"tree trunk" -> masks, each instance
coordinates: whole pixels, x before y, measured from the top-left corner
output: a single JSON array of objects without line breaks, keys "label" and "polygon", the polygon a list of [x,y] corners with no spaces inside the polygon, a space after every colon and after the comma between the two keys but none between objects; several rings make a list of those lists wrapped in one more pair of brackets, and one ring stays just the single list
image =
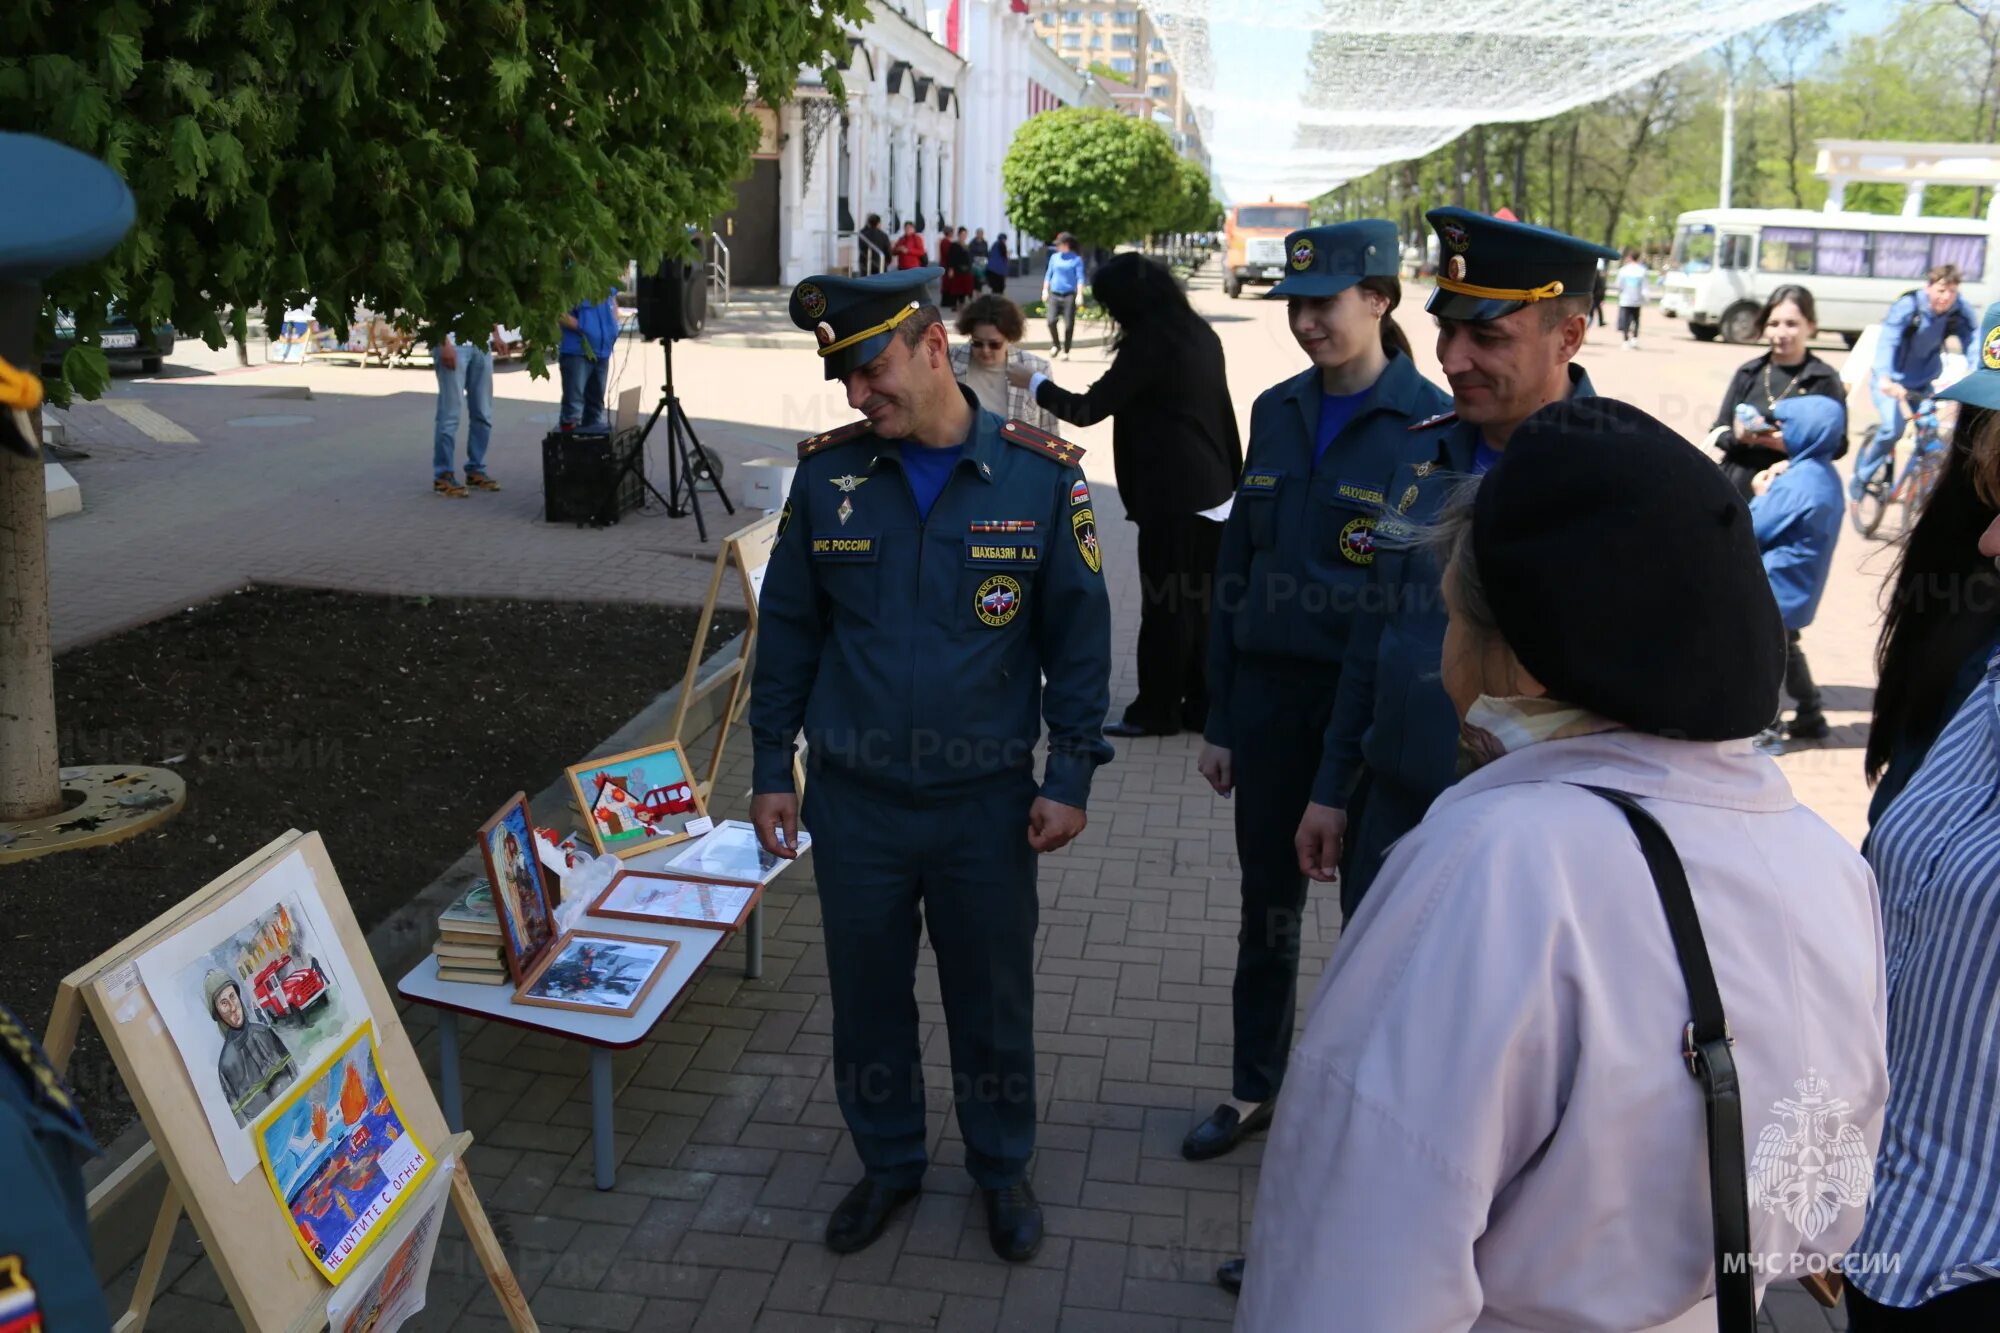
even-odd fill
[{"label": "tree trunk", "polygon": [[1510,195],[1513,209],[1524,222],[1531,216],[1526,180],[1527,147],[1529,136],[1528,127],[1521,127],[1516,132],[1514,139],[1510,186]]},{"label": "tree trunk", "polygon": [[1796,79],[1787,84],[1788,157],[1787,162],[1788,188],[1795,208],[1803,208],[1804,204],[1798,176],[1798,158],[1800,150]]},{"label": "tree trunk", "polygon": [[1466,178],[1467,173],[1464,135],[1461,135],[1453,144],[1453,174],[1452,185],[1454,206],[1462,208],[1467,205]]},{"label": "tree trunk", "polygon": [[1552,128],[1544,130],[1544,141],[1546,164],[1546,182],[1548,194],[1548,210],[1545,216],[1547,224],[1552,227],[1556,225],[1557,211],[1557,179],[1556,137]]},{"label": "tree trunk", "polygon": [[1493,211],[1488,160],[1487,130],[1484,125],[1476,128],[1474,168],[1477,180],[1479,212],[1490,215]]},{"label": "tree trunk", "polygon": [[[44,464],[0,450],[0,821],[36,819],[61,810],[49,610]],[[8,349],[8,360],[32,365],[32,351],[16,356]]]},{"label": "tree trunk", "polygon": [[1574,235],[1574,207],[1581,118],[1571,120],[1567,150],[1562,231]]}]

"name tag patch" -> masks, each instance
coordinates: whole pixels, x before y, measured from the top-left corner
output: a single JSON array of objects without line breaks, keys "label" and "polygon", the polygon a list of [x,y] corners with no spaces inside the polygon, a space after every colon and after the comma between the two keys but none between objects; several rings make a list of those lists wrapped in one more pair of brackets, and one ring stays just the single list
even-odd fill
[{"label": "name tag patch", "polygon": [[1339,480],[1336,484],[1336,492],[1340,498],[1371,506],[1379,506],[1383,504],[1385,496],[1381,487],[1348,480]]},{"label": "name tag patch", "polygon": [[975,565],[986,564],[1027,565],[1040,563],[1040,548],[1037,542],[1007,541],[996,539],[990,541],[973,540],[967,543],[967,562]]},{"label": "name tag patch", "polygon": [[810,554],[815,560],[842,562],[874,562],[879,559],[878,540],[874,537],[816,537],[811,540]]},{"label": "name tag patch", "polygon": [[1265,492],[1274,491],[1282,479],[1283,472],[1256,471],[1243,473],[1240,488],[1244,493]]}]

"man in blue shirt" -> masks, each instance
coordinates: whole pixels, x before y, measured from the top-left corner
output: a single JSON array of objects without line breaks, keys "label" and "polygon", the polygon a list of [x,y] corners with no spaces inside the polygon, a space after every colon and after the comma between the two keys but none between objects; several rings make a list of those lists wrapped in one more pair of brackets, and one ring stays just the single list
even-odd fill
[{"label": "man in blue shirt", "polygon": [[563,332],[558,356],[562,390],[559,428],[564,431],[603,432],[610,428],[603,412],[609,362],[618,334],[617,286],[613,286],[602,301],[580,303],[560,319]]},{"label": "man in blue shirt", "polygon": [[[868,1246],[919,1188],[928,1163],[915,979],[921,930],[935,948],[966,1167],[984,1194],[990,1245],[1003,1259],[1022,1263],[1038,1250],[1044,1221],[1026,1176],[1036,1134],[1033,959],[1038,910],[1036,861],[1081,833],[1093,770],[1112,756],[1101,730],[1109,699],[1110,623],[1094,512],[1075,445],[987,411],[956,380],[931,287],[943,273],[934,267],[867,278],[813,277],[793,289],[791,317],[816,336],[826,372],[867,419],[805,440],[762,590],[751,719],[754,747],[752,819],[765,850],[791,858],[801,813],[792,773],[794,737],[808,736],[806,801],[832,997],[834,1090],[866,1174],[829,1218],[825,1243],[842,1254]],[[1038,786],[1033,755],[1046,720],[1049,745]]]},{"label": "man in blue shirt", "polygon": [[1859,454],[1849,488],[1850,497],[1858,502],[1871,483],[1886,489],[1892,480],[1893,446],[1904,430],[1910,400],[1928,398],[1942,366],[1943,343],[1947,337],[1958,337],[1961,346],[1969,350],[1978,315],[1959,295],[1960,269],[1945,263],[1929,270],[1925,287],[1905,293],[1894,302],[1886,314],[1871,376],[1870,389],[1880,425]]},{"label": "man in blue shirt", "polygon": [[1085,266],[1072,235],[1064,231],[1056,237],[1056,250],[1048,260],[1042,294],[1054,353],[1067,359],[1072,345],[1077,302],[1084,279]]}]

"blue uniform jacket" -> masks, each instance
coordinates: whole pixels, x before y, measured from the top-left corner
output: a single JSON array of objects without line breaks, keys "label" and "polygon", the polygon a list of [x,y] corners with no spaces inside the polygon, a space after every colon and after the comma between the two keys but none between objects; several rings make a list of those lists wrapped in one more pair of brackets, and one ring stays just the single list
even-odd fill
[{"label": "blue uniform jacket", "polygon": [[1219,554],[1209,636],[1210,705],[1204,739],[1217,746],[1232,746],[1231,690],[1240,656],[1277,657],[1338,669],[1374,556],[1373,527],[1384,506],[1383,479],[1393,470],[1411,423],[1450,410],[1450,397],[1419,375],[1408,356],[1393,355],[1358,410],[1329,447],[1317,470],[1312,463],[1322,387],[1319,369],[1313,366],[1261,393],[1251,412],[1249,451]]},{"label": "blue uniform jacket", "polygon": [[814,770],[831,769],[904,797],[945,798],[1006,773],[1032,773],[1032,753],[1046,718],[1050,742],[1040,793],[1062,804],[1085,807],[1094,769],[1113,755],[1101,729],[1109,705],[1110,619],[1092,500],[1075,460],[1082,451],[979,408],[968,392],[975,419],[965,450],[926,519],[921,519],[895,442],[878,439],[861,423],[805,444],[762,590],[752,706],[755,792],[790,792],[793,737],[804,727]]},{"label": "blue uniform jacket", "polygon": [[608,357],[616,344],[620,319],[616,303],[617,288],[613,286],[604,300],[579,304],[571,312],[581,326],[575,330],[564,328],[558,355],[586,355],[583,339],[587,337],[591,355],[600,360]]},{"label": "blue uniform jacket", "polygon": [[6,1186],[6,1208],[0,1211],[0,1327],[46,1328],[51,1333],[110,1328],[107,1303],[94,1271],[81,1163],[98,1152],[69,1093],[56,1076],[38,1046],[5,1007],[0,1007],[0,1180]]},{"label": "blue uniform jacket", "polygon": [[[1435,559],[1409,539],[1407,530],[1434,522],[1455,482],[1472,473],[1480,428],[1448,416],[1411,427],[1385,494],[1388,509],[1406,521],[1378,526],[1369,589],[1354,620],[1312,797],[1313,802],[1343,809],[1365,761],[1369,770],[1428,801],[1456,780],[1458,717],[1441,683],[1441,655],[1447,617]],[[1571,397],[1595,395],[1588,376],[1571,364]]]},{"label": "blue uniform jacket", "polygon": [[1846,413],[1842,402],[1817,396],[1786,401],[1778,409],[1790,464],[1749,507],[1767,578],[1788,630],[1802,629],[1811,623],[1827,583],[1846,508],[1844,489],[1831,459],[1845,435]]},{"label": "blue uniform jacket", "polygon": [[1947,336],[1956,335],[1968,352],[1977,352],[1972,340],[1979,321],[1976,310],[1960,298],[1942,316],[1933,312],[1922,289],[1899,296],[1886,315],[1877,348],[1874,369],[1876,382],[1884,376],[1920,395],[1927,393],[1942,369],[1942,347]]}]

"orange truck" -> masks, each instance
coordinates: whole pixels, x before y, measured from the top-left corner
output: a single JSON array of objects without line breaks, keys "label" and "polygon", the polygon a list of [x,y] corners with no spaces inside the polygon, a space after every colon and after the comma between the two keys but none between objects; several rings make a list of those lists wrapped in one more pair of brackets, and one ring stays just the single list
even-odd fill
[{"label": "orange truck", "polygon": [[1231,207],[1226,221],[1223,278],[1225,294],[1236,299],[1246,285],[1272,285],[1286,273],[1285,236],[1310,225],[1310,205],[1269,201],[1258,204],[1244,204]]}]

